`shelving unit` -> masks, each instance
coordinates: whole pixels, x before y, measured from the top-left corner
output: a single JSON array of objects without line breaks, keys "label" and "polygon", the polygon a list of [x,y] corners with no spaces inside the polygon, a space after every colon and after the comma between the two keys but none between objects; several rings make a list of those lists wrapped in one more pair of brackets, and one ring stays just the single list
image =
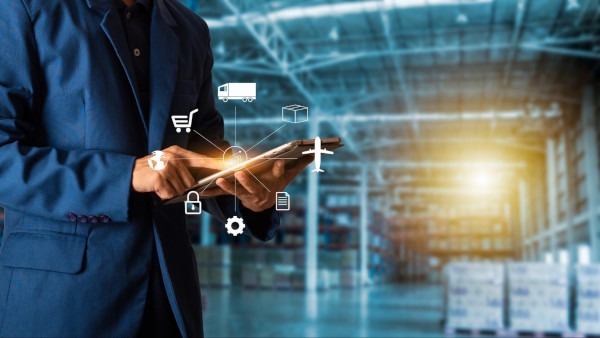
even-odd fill
[{"label": "shelving unit", "polygon": [[515,258],[514,238],[510,225],[510,218],[504,211],[503,205],[499,202],[479,205],[475,204],[450,204],[446,206],[439,205],[419,215],[397,218],[394,236],[401,242],[401,277],[405,280],[422,280],[427,279],[433,282],[439,282],[443,268],[447,263],[455,261],[506,261]]}]

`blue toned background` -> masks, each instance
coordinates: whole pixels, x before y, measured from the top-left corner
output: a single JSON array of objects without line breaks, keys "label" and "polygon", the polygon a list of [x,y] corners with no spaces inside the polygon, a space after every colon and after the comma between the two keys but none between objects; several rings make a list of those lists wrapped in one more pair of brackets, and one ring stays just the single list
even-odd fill
[{"label": "blue toned background", "polygon": [[[226,235],[223,224],[205,214],[188,218],[190,235],[195,246],[205,304],[204,328],[208,336],[270,337],[327,336],[388,336],[429,337],[459,333],[470,335],[508,333],[561,334],[565,333],[600,334],[600,286],[598,129],[600,125],[599,108],[600,13],[598,0],[379,0],[347,1],[186,0],[182,2],[209,23],[215,62],[213,73],[214,88],[227,83],[256,82],[257,99],[250,103],[232,100],[216,103],[226,122],[227,138],[253,155],[293,139],[341,136],[346,146],[323,158],[323,174],[304,173],[286,190],[291,198],[291,211],[282,212],[283,226],[274,241],[266,243]],[[282,122],[282,107],[297,104],[309,107],[309,122],[295,124]]]}]

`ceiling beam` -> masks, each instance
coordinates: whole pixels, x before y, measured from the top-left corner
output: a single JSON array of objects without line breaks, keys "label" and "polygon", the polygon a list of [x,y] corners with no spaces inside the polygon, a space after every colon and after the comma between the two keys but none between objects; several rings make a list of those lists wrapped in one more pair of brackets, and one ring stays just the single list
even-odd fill
[{"label": "ceiling beam", "polygon": [[[430,112],[408,113],[382,112],[375,112],[367,114],[346,114],[330,116],[314,116],[321,122],[338,123],[412,123],[416,118],[421,122],[473,121],[478,121],[495,119],[500,120],[530,119],[543,118],[548,119],[561,117],[561,112],[553,110],[528,113],[521,110],[512,110],[510,111],[468,112],[457,113],[447,112]],[[241,118],[237,118],[237,126],[243,126],[281,124],[282,122],[280,116],[274,117],[263,117]],[[229,118],[225,119],[225,124],[234,124],[234,119]]]}]

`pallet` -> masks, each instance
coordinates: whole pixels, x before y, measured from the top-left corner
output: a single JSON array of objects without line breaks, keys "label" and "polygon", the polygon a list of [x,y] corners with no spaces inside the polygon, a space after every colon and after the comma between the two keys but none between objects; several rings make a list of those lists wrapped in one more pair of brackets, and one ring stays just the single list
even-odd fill
[{"label": "pallet", "polygon": [[506,330],[506,337],[530,337],[541,338],[550,337],[573,338],[586,338],[586,335],[579,333],[570,331],[564,332],[548,331],[533,331],[511,330]]},{"label": "pallet", "polygon": [[483,337],[487,336],[492,337],[504,337],[509,338],[526,337],[543,338],[550,337],[573,338],[600,338],[600,336],[594,335],[588,335],[576,332],[554,332],[532,331],[519,331],[503,329],[498,329],[494,330],[490,329],[471,329],[445,328],[445,335],[451,337],[457,336],[459,337],[464,336]]},{"label": "pallet", "polygon": [[469,329],[449,328],[445,328],[445,335],[450,337],[457,336],[472,336],[476,337],[485,336],[508,337],[506,334],[506,330],[502,329],[498,329],[494,330],[490,329]]}]

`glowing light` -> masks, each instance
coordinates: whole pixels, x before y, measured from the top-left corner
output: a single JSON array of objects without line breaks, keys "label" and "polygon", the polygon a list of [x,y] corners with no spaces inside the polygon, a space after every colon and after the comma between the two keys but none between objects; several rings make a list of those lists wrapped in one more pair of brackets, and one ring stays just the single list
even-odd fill
[{"label": "glowing light", "polygon": [[226,150],[223,154],[223,161],[227,168],[231,168],[243,163],[247,161],[248,157],[246,152],[243,148],[236,146],[232,146]]},{"label": "glowing light", "polygon": [[[241,18],[252,23],[286,21],[307,18],[314,18],[338,16],[375,12],[409,8],[432,6],[442,6],[459,5],[464,6],[490,3],[494,0],[472,0],[468,1],[458,0],[388,0],[380,1],[371,0],[369,1],[345,2],[335,3],[328,3],[302,7],[298,6],[283,8],[268,13],[252,12],[242,14]],[[219,18],[209,18],[205,19],[209,27],[213,29],[236,26],[241,23],[236,15],[232,15]]]},{"label": "glowing light", "polygon": [[478,188],[485,188],[490,186],[492,182],[492,179],[489,173],[485,171],[481,170],[478,170],[473,177],[473,184]]}]

